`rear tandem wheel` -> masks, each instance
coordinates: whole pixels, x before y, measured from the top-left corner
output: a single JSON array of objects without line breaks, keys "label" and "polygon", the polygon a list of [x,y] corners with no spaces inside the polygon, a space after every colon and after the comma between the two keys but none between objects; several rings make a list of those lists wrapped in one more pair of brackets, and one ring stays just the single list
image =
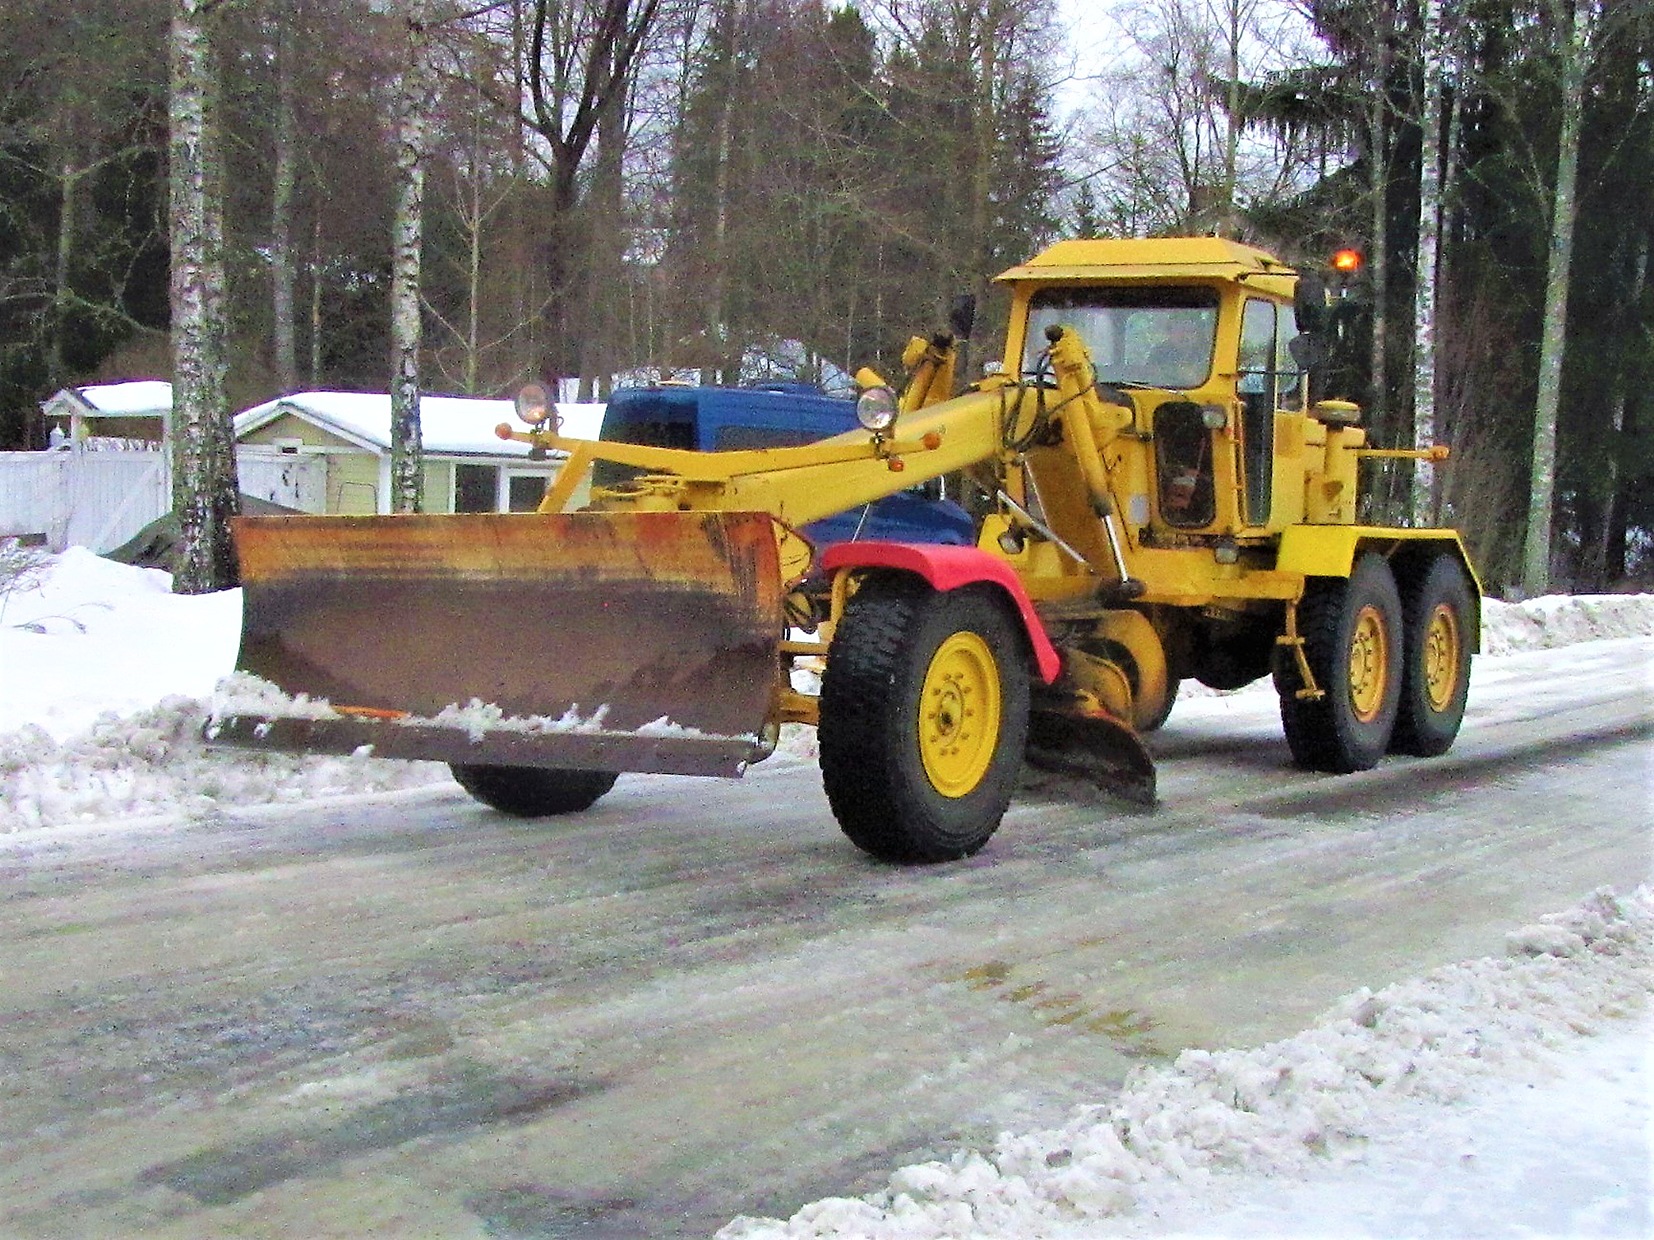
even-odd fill
[{"label": "rear tandem wheel", "polygon": [[819,748],[824,789],[841,828],[858,847],[883,861],[929,864],[973,855],[991,838],[1006,810],[1021,763],[1028,729],[1030,694],[1025,637],[991,586],[969,586],[942,592],[906,575],[871,578],[851,597],[832,642],[820,694]]},{"label": "rear tandem wheel", "polygon": [[1390,745],[1390,752],[1425,757],[1446,753],[1457,736],[1465,710],[1476,621],[1473,593],[1465,572],[1454,556],[1436,555],[1425,572],[1404,582],[1401,590],[1405,633],[1405,652],[1400,707]]}]

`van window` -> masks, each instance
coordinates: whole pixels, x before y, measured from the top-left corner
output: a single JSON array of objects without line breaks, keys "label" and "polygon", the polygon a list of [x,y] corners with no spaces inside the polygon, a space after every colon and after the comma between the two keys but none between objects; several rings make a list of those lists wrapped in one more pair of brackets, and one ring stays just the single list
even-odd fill
[{"label": "van window", "polygon": [[813,441],[807,434],[795,428],[788,428],[750,425],[728,425],[718,429],[715,436],[714,446],[716,450],[744,450],[799,446]]},{"label": "van window", "polygon": [[[696,447],[693,422],[686,419],[664,419],[656,417],[616,418],[611,404],[609,416],[605,417],[602,429],[602,438],[607,441],[645,446],[690,450]],[[591,479],[595,487],[611,487],[642,475],[645,471],[640,468],[598,459],[593,465]]]}]

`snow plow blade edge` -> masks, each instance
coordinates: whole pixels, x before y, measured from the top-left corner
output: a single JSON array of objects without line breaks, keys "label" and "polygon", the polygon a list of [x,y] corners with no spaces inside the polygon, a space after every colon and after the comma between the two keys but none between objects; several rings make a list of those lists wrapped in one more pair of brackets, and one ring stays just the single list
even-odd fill
[{"label": "snow plow blade edge", "polygon": [[1028,764],[1037,769],[1085,779],[1099,789],[1139,807],[1152,808],[1157,802],[1157,779],[1153,761],[1137,735],[1126,725],[1106,715],[1075,715],[1036,710],[1031,714],[1029,736],[1025,753]]}]

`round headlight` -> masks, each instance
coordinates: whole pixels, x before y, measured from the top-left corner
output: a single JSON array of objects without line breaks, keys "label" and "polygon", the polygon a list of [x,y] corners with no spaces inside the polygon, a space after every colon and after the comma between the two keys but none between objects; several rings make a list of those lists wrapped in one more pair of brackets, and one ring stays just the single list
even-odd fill
[{"label": "round headlight", "polygon": [[531,426],[538,426],[547,419],[551,411],[551,403],[549,393],[543,385],[536,383],[531,383],[526,385],[517,392],[514,402],[515,410],[519,419]]},{"label": "round headlight", "polygon": [[894,424],[897,414],[897,401],[895,393],[888,386],[875,386],[863,390],[856,401],[856,416],[861,425],[870,432],[879,433],[886,431]]}]

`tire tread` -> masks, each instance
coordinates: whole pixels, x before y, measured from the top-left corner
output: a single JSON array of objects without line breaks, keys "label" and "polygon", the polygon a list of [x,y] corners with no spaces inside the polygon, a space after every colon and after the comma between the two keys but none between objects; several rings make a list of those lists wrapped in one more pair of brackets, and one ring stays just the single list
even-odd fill
[{"label": "tire tread", "polygon": [[[924,629],[940,596],[919,580],[900,576],[867,580],[851,599],[833,639],[821,688],[819,740],[823,786],[839,826],[857,847],[882,860],[899,863],[929,863],[956,859],[977,853],[991,836],[1006,808],[1020,763],[1028,716],[1026,671],[1003,662],[1020,656],[1014,642],[990,643],[1002,665],[1004,694],[998,752],[980,787],[958,800],[941,799],[915,772],[916,747],[905,733],[904,705],[898,700],[905,680],[912,678],[915,634]],[[983,611],[983,596],[968,587],[950,593],[961,605],[987,618],[1000,610]]]}]

